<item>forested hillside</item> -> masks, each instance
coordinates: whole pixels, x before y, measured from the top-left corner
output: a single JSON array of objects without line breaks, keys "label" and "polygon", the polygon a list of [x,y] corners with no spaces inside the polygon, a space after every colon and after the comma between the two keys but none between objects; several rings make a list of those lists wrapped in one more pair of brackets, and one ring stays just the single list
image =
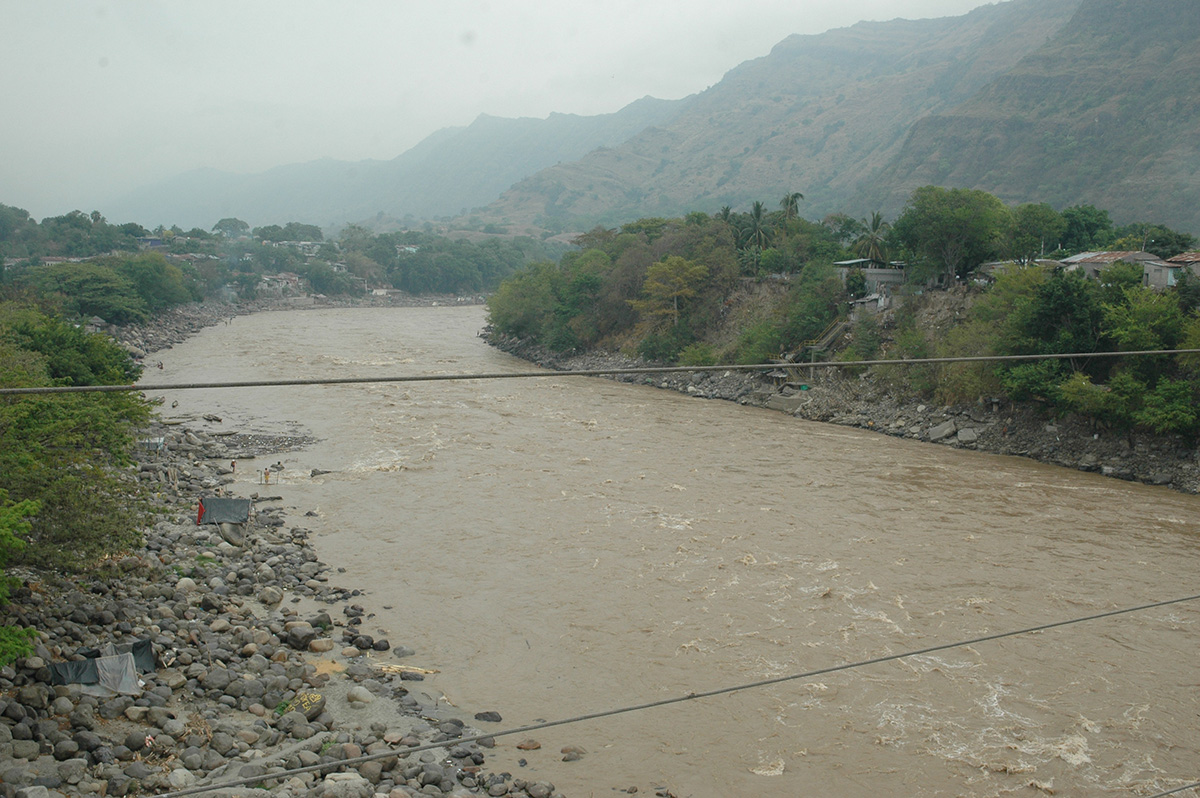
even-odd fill
[{"label": "forested hillside", "polygon": [[[556,263],[536,263],[507,279],[487,302],[493,333],[543,345],[559,352],[615,351],[688,366],[792,360],[1072,354],[1077,357],[1016,363],[957,364],[892,372],[883,367],[873,376],[945,403],[974,403],[982,397],[1003,396],[1079,413],[1107,426],[1197,435],[1200,424],[1200,359],[1190,355],[1094,359],[1087,354],[1200,347],[1200,278],[1181,267],[1169,288],[1146,286],[1141,263],[1112,263],[1094,279],[1039,255],[1051,249],[1057,258],[1097,245],[1128,251],[1146,243],[1162,259],[1195,247],[1196,237],[1146,222],[1115,229],[1106,213],[1092,206],[1074,206],[1060,213],[1044,203],[1026,203],[1011,209],[986,191],[925,186],[912,193],[895,222],[834,216],[821,226],[795,216],[796,193],[785,195],[773,213],[757,201],[747,214],[693,212],[681,218],[644,218],[615,229],[598,227],[576,239],[579,248]],[[932,326],[917,324],[917,308],[944,292],[934,286],[950,286],[971,296],[965,310]],[[907,268],[876,269],[897,278],[855,312],[853,301],[869,293],[868,275],[854,266],[835,270],[836,261],[855,255],[878,266],[901,260]]]}]

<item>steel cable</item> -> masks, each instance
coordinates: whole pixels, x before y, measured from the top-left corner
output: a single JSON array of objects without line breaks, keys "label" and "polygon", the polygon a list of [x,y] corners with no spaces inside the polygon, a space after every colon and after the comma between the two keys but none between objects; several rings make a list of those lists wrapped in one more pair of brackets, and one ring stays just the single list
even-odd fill
[{"label": "steel cable", "polygon": [[421,375],[327,378],[308,378],[284,380],[256,380],[224,382],[164,384],[141,384],[70,386],[50,386],[19,388],[0,388],[0,395],[35,395],[69,393],[93,393],[267,387],[478,380],[683,373],[725,371],[765,371],[786,368],[837,368],[883,366],[899,366],[983,362],[1017,362],[1021,361],[1163,355],[1200,354],[1200,349],[1144,350],[1126,352],[1107,352],[925,358],[897,360],[871,360],[773,363],[769,364],[736,364],[700,366],[644,367],[525,372],[503,372],[468,374],[427,374]]},{"label": "steel cable", "polygon": [[356,765],[393,756],[405,757],[413,753],[499,737],[530,732],[680,703],[753,689],[895,661],[1002,639],[1199,600],[1198,594],[1189,596],[1108,611],[1061,621],[1050,622],[1020,629],[975,637],[970,639],[936,645],[902,653],[882,656],[803,672],[663,699],[656,701],[601,711],[494,732],[402,749],[395,749],[348,759],[314,765],[159,794],[156,798],[178,798],[226,788],[243,786],[305,773]]}]

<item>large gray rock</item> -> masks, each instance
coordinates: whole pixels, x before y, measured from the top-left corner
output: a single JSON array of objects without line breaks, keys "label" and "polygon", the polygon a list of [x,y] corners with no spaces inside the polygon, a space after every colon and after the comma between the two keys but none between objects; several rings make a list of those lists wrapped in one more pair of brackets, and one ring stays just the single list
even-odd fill
[{"label": "large gray rock", "polygon": [[72,758],[59,763],[58,768],[58,776],[64,782],[70,784],[78,784],[87,775],[88,760],[81,758]]},{"label": "large gray rock", "polygon": [[295,649],[303,651],[307,649],[312,640],[316,638],[318,631],[306,622],[298,622],[291,627],[287,633],[287,639],[288,645]]},{"label": "large gray rock", "polygon": [[30,740],[14,740],[12,743],[12,757],[16,759],[33,760],[38,758],[40,751],[40,747],[37,742]]},{"label": "large gray rock", "polygon": [[269,606],[273,606],[281,603],[284,594],[279,588],[272,586],[266,586],[258,593],[258,600],[265,605]]},{"label": "large gray rock", "polygon": [[48,787],[40,786],[31,786],[22,788],[16,791],[16,798],[50,798],[50,793]]},{"label": "large gray rock", "polygon": [[955,420],[951,419],[947,421],[930,428],[928,435],[930,441],[940,441],[956,433],[957,427]]},{"label": "large gray rock", "polygon": [[356,771],[347,773],[331,773],[325,777],[320,794],[325,798],[369,798],[373,792],[373,788],[370,782]]}]

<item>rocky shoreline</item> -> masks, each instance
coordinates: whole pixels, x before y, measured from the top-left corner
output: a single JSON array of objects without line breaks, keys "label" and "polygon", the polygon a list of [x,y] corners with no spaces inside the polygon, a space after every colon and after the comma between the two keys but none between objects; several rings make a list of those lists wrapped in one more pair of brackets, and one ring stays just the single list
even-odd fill
[{"label": "rocky shoreline", "polygon": [[[1170,487],[1183,493],[1200,494],[1200,450],[1181,437],[1102,430],[1075,416],[1056,418],[1045,413],[1040,405],[1002,402],[963,406],[937,406],[918,398],[897,396],[868,379],[845,375],[836,369],[817,369],[805,385],[778,385],[765,374],[746,372],[696,371],[650,375],[615,375],[616,380],[647,384],[703,398],[720,399],[777,410],[804,419],[860,428],[894,436],[997,454],[1020,456],[1051,464],[1126,480]],[[618,354],[604,353],[562,355],[518,339],[487,333],[482,336],[497,349],[554,370],[591,370],[659,365]]]},{"label": "rocky shoreline", "polygon": [[[172,793],[237,781],[244,784],[203,791],[215,795],[271,794],[280,798],[407,798],[414,795],[560,797],[553,784],[489,771],[485,763],[501,718],[495,711],[469,715],[420,690],[426,671],[406,663],[415,659],[413,649],[368,635],[364,624],[372,615],[360,590],[336,586],[331,568],[317,560],[308,529],[290,524],[289,512],[266,484],[252,496],[252,516],[246,525],[197,525],[198,499],[227,494],[237,467],[309,443],[303,436],[219,435],[161,420],[145,431],[136,474],[160,499],[164,512],[139,549],[78,575],[17,572],[22,582],[0,613],[0,622],[37,629],[36,653],[0,669],[0,793],[6,798]],[[117,331],[118,341],[146,356],[237,314],[290,307],[275,302],[247,306],[207,305],[175,309],[152,325]],[[156,667],[120,684],[63,684],[61,663],[78,662],[139,642],[151,645]]]}]

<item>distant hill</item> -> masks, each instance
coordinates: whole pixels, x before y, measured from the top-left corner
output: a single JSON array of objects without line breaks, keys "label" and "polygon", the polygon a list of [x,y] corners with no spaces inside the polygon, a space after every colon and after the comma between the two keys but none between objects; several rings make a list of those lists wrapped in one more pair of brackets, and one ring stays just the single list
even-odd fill
[{"label": "distant hill", "polygon": [[281,167],[254,176],[196,171],[133,194],[105,209],[110,217],[204,227],[231,214],[257,225],[295,220],[328,226],[356,220],[382,224],[458,215],[458,226],[479,231],[490,223],[512,232],[571,232],[648,216],[747,208],[756,199],[773,209],[786,192],[802,191],[801,214],[814,220],[838,210],[861,218],[878,209],[894,217],[914,187],[927,184],[984,189],[1010,202],[1046,201],[1058,207],[1087,202],[1109,210],[1117,223],[1144,219],[1200,234],[1200,67],[1200,14],[1197,0],[1010,0],[983,6],[961,17],[862,23],[817,35],[788,36],[767,55],[737,66],[707,91],[679,101],[642,99],[614,114],[592,117],[555,114],[544,120],[481,117],[468,127],[440,131],[393,160],[351,163],[326,160]]},{"label": "distant hill", "polygon": [[453,215],[490,202],[519,179],[557,162],[573,160],[598,147],[619,144],[648,126],[666,123],[682,102],[645,97],[612,114],[589,116],[552,113],[548,119],[508,119],[482,115],[467,127],[440,130],[391,161],[346,162],[327,159],[278,167],[261,173],[242,175],[207,169],[193,171],[131,193],[106,204],[105,211],[111,218],[134,219],[147,226],[162,224],[207,228],[223,217],[236,216],[256,226],[294,220],[328,226],[379,216],[428,218]]},{"label": "distant hill", "polygon": [[1200,5],[1194,0],[1084,0],[1074,17],[1048,41],[961,105],[917,121],[893,163],[882,173],[871,198],[880,205],[895,207],[916,187],[927,184],[985,189],[1010,202],[1043,200],[1059,207],[1086,202],[1109,210],[1118,222],[1149,220],[1200,233]]},{"label": "distant hill", "polygon": [[676,215],[689,210],[715,211],[725,204],[737,208],[762,199],[772,208],[786,192],[801,191],[807,198],[800,211],[811,219],[839,209],[860,216],[876,208],[866,203],[874,180],[896,156],[918,120],[953,109],[1043,46],[1071,17],[1081,0],[1017,0],[978,8],[965,16],[915,21],[866,22],[817,35],[789,36],[764,57],[739,65],[708,90],[690,99],[670,122],[646,129],[623,144],[591,153],[575,162],[550,167],[518,183],[480,215],[502,224],[545,226],[552,229],[584,229],[596,223],[614,224],[644,215]]}]

